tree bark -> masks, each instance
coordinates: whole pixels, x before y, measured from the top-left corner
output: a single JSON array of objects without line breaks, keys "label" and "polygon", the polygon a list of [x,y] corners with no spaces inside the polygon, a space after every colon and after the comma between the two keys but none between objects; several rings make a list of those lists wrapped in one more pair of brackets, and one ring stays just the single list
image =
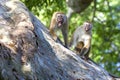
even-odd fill
[{"label": "tree bark", "polygon": [[71,50],[67,49],[60,44],[55,42],[51,37],[49,34],[49,32],[41,22],[26,8],[24,4],[17,0],[0,0],[0,80],[111,80],[116,79],[109,75],[109,73],[99,66],[91,61],[90,60],[86,61],[83,60],[73,52]]}]

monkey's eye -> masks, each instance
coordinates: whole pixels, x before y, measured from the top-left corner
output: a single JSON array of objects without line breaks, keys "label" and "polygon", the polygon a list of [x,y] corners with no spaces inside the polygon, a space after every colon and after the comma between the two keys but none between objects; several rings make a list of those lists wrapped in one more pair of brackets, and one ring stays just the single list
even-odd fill
[{"label": "monkey's eye", "polygon": [[59,21],[62,22],[63,20],[63,18],[60,14],[57,18],[58,23]]},{"label": "monkey's eye", "polygon": [[61,18],[62,18],[62,15],[59,15],[56,17]]}]

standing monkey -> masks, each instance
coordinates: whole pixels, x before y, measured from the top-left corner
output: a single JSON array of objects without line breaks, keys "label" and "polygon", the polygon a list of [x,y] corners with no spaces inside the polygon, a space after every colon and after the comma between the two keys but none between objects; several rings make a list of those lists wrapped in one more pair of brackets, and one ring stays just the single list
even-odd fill
[{"label": "standing monkey", "polygon": [[74,33],[72,39],[70,43],[70,47],[73,46],[75,47],[75,49],[79,56],[83,57],[84,58],[88,59],[89,54],[91,45],[92,33],[92,24],[89,22],[84,22],[82,26],[77,28]]},{"label": "standing monkey", "polygon": [[59,39],[58,38],[57,31],[60,30],[62,31],[62,34],[64,39],[65,47],[68,47],[68,27],[67,18],[65,14],[61,12],[54,12],[54,13],[51,20],[50,28],[49,28],[51,36],[52,36],[55,41]]}]

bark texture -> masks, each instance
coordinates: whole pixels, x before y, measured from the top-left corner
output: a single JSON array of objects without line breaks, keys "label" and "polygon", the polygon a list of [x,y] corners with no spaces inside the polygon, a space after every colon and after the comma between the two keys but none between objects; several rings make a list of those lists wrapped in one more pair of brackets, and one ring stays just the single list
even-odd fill
[{"label": "bark texture", "polygon": [[73,52],[65,48],[60,44],[55,42],[50,36],[48,31],[42,23],[31,13],[29,11],[25,6],[24,4],[17,0],[0,0],[0,80],[112,80],[116,78],[111,77],[106,71],[97,65],[90,61],[87,61],[89,62],[83,60]]}]

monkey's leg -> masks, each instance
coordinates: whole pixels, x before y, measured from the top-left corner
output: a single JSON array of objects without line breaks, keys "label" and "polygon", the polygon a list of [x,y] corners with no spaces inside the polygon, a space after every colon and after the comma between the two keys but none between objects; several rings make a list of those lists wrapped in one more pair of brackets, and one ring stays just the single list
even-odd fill
[{"label": "monkey's leg", "polygon": [[58,36],[56,42],[57,42],[64,46],[63,42],[61,41],[59,37]]},{"label": "monkey's leg", "polygon": [[85,46],[81,51],[79,55],[80,55],[80,57],[86,60],[88,59],[90,49],[89,48],[85,48]]}]

